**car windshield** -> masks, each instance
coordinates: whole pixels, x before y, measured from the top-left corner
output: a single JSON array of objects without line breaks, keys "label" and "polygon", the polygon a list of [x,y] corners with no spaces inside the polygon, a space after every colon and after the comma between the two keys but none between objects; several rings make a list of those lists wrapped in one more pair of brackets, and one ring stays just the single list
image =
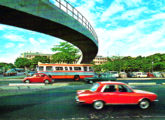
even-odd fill
[{"label": "car windshield", "polygon": [[90,91],[92,91],[92,92],[96,91],[99,86],[99,83],[96,83],[91,87]]}]

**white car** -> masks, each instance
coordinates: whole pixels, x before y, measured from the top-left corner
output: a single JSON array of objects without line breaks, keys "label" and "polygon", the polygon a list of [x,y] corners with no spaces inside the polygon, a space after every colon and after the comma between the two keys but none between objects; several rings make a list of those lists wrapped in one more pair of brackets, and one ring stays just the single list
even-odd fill
[{"label": "white car", "polygon": [[146,78],[147,76],[148,75],[144,72],[136,72],[136,77],[139,78]]},{"label": "white car", "polygon": [[119,73],[116,71],[109,71],[109,72],[112,76],[113,77],[119,78],[117,77],[119,77]]}]

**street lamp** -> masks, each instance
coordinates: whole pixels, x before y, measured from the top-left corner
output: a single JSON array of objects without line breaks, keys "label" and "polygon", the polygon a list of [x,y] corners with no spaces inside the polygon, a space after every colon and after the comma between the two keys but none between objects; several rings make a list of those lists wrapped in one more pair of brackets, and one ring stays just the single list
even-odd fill
[{"label": "street lamp", "polygon": [[152,73],[153,71],[153,66],[154,62],[152,60]]}]

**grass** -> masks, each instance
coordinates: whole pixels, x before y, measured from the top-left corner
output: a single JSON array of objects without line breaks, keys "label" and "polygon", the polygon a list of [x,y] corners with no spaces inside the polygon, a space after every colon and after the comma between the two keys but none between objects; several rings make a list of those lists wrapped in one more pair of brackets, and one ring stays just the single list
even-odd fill
[{"label": "grass", "polygon": [[0,80],[13,79],[23,79],[27,76],[23,75],[21,76],[12,76],[0,77]]},{"label": "grass", "polygon": [[84,85],[86,83],[84,82],[69,82],[68,85]]}]

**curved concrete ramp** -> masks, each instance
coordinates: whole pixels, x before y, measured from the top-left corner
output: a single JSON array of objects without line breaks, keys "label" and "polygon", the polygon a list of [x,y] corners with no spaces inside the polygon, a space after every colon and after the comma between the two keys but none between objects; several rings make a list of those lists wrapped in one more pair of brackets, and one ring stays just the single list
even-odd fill
[{"label": "curved concrete ramp", "polygon": [[[97,36],[93,29],[89,23],[90,22],[81,22],[84,21],[88,21],[79,13],[75,14],[75,12],[68,12],[68,13],[58,7],[48,0],[0,0],[0,23],[10,25],[27,29],[43,33],[60,38],[69,42],[75,45],[82,51],[83,55],[82,63],[89,63],[96,55],[98,51],[98,43]],[[77,11],[76,9],[72,8],[73,11]],[[56,2],[61,0],[54,0]],[[76,17],[74,16],[77,15]]]}]

